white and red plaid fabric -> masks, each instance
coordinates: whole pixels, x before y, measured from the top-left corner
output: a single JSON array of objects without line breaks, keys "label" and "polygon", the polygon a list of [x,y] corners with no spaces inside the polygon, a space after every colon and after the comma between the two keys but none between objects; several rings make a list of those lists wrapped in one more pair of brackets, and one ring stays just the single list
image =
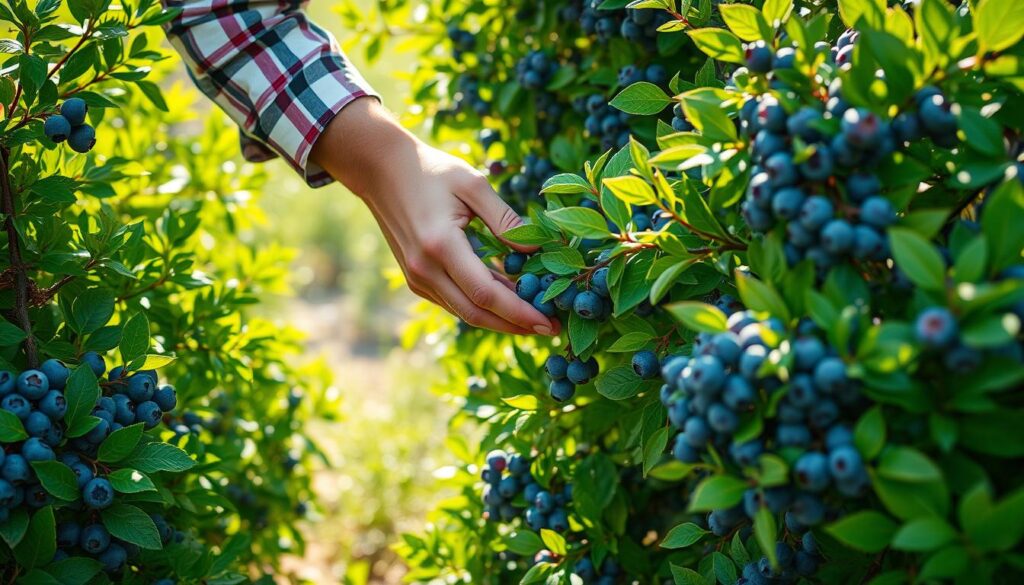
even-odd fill
[{"label": "white and red plaid fabric", "polygon": [[162,0],[165,7],[182,9],[181,13],[165,26],[169,39],[185,61],[191,76],[201,91],[213,100],[239,125],[242,135],[242,152],[247,160],[259,162],[279,155],[289,162],[314,187],[329,183],[332,179],[325,171],[308,160],[311,148],[330,120],[345,106],[361,96],[378,96],[342,52],[333,36],[310,21],[304,11],[306,0]]}]

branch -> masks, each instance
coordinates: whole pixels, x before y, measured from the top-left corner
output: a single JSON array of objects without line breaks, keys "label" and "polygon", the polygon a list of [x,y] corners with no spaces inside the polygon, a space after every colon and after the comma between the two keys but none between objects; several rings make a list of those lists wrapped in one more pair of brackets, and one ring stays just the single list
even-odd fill
[{"label": "branch", "polygon": [[15,225],[15,212],[14,195],[10,179],[8,153],[7,148],[0,148],[0,203],[6,216],[4,224],[8,237],[8,250],[12,268],[14,272],[15,298],[14,316],[20,326],[27,334],[24,344],[29,367],[34,368],[38,365],[38,356],[30,318],[28,313],[29,299],[29,281],[21,254],[19,239]]}]

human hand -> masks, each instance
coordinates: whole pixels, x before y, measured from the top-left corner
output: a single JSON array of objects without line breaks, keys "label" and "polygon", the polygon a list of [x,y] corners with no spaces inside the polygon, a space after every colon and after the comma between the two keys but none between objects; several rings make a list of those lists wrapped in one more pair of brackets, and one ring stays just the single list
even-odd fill
[{"label": "human hand", "polygon": [[[557,335],[560,323],[545,316],[515,294],[515,286],[507,277],[487,267],[476,255],[463,229],[478,216],[497,237],[522,223],[521,218],[499,198],[481,174],[461,160],[427,145],[403,129],[374,98],[362,98],[344,108],[331,122],[314,145],[310,157],[367,203],[381,228],[412,289],[417,295],[435,302],[471,325],[514,334]],[[508,244],[519,251],[530,251],[534,248]]]}]

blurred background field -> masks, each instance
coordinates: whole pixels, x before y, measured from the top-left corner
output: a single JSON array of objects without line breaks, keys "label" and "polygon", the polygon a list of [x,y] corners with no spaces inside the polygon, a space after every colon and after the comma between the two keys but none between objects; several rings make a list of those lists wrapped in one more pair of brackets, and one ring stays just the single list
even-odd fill
[{"label": "blurred background field", "polygon": [[[263,166],[270,179],[260,200],[267,218],[252,237],[296,250],[290,271],[296,295],[268,302],[273,317],[307,332],[309,360],[322,359],[333,372],[342,407],[338,422],[319,422],[311,433],[331,461],[317,470],[314,482],[318,503],[303,528],[308,546],[304,557],[287,560],[286,571],[311,583],[398,583],[406,571],[390,548],[401,532],[419,529],[433,503],[440,499],[434,473],[443,466],[445,426],[451,408],[434,393],[442,377],[424,347],[401,348],[402,325],[419,306],[418,300],[401,285],[400,273],[368,209],[355,197],[338,184],[315,190],[308,187],[280,160]],[[400,113],[407,107],[406,90],[401,80],[413,61],[387,49],[371,69],[365,62],[362,49],[349,54],[392,110]],[[331,2],[312,2],[309,7],[312,18],[344,44],[347,37]],[[360,0],[356,4],[368,9],[375,1]]]}]

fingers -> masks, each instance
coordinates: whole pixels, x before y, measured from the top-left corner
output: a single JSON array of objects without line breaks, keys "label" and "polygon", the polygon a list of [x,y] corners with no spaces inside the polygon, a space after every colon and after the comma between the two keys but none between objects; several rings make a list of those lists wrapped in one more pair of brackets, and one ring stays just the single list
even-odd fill
[{"label": "fingers", "polygon": [[488,311],[474,304],[472,300],[446,275],[434,281],[434,290],[459,317],[472,326],[517,335],[532,335],[534,331],[509,322],[495,314]]},{"label": "fingers", "polygon": [[530,304],[517,296],[513,290],[495,278],[492,272],[476,258],[468,241],[461,237],[454,237],[449,240],[446,252],[439,259],[447,272],[462,291],[476,306],[500,317],[504,320],[543,335],[552,335],[555,329],[550,320]]},{"label": "fingers", "polygon": [[532,252],[538,248],[535,246],[526,246],[508,241],[503,237],[504,233],[513,228],[523,225],[523,220],[512,208],[501,199],[483,176],[471,170],[467,170],[467,175],[459,184],[459,189],[456,195],[461,200],[477,215],[498,238],[514,249],[524,252]]}]

